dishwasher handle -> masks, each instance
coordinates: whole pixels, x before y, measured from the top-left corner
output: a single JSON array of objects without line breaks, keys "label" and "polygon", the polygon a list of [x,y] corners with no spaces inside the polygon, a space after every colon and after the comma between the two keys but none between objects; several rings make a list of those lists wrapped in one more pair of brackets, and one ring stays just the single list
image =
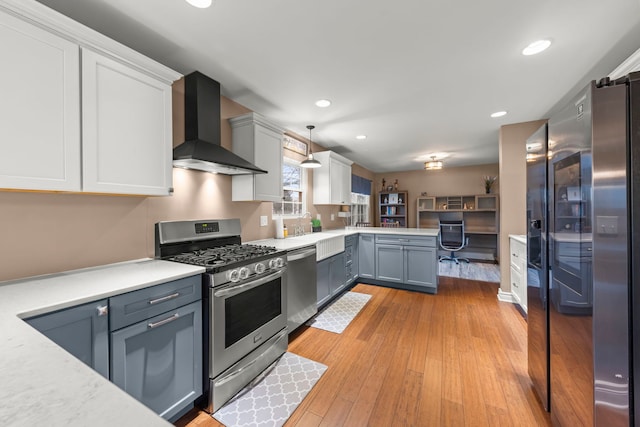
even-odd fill
[{"label": "dishwasher handle", "polygon": [[314,248],[297,251],[289,252],[287,255],[287,262],[290,262],[306,258],[312,255],[315,256],[316,254],[316,249],[314,246]]}]

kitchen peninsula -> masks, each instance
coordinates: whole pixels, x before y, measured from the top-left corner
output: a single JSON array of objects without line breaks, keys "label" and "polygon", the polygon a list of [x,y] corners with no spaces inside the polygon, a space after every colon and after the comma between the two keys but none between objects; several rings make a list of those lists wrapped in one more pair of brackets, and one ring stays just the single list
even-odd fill
[{"label": "kitchen peninsula", "polygon": [[[357,264],[356,273],[358,282],[437,294],[437,241],[438,229],[427,228],[348,227],[344,229],[338,229],[283,239],[267,239],[259,240],[249,243],[273,246],[285,250],[293,250],[316,243],[318,262],[345,252],[345,236],[357,236],[353,257]],[[348,271],[345,275],[345,283],[350,283]]]}]

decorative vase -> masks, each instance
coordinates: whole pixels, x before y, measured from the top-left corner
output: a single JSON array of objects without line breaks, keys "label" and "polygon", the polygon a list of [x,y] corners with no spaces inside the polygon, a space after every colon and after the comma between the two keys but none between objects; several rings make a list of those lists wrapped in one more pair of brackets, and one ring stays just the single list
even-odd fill
[{"label": "decorative vase", "polygon": [[318,227],[312,227],[312,232],[320,232],[322,231],[322,227],[320,226],[316,226]]},{"label": "decorative vase", "polygon": [[486,187],[485,189],[485,193],[488,194],[492,193],[491,192],[491,188],[490,187]]}]

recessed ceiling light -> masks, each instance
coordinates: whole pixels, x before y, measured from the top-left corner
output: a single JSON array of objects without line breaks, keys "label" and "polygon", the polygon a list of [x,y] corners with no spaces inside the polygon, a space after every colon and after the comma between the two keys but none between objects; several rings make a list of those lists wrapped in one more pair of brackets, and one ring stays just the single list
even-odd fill
[{"label": "recessed ceiling light", "polygon": [[315,102],[316,107],[317,106],[323,108],[329,107],[331,105],[331,101],[326,99],[322,99]]},{"label": "recessed ceiling light", "polygon": [[527,47],[523,49],[522,54],[525,55],[534,55],[539,53],[547,49],[551,45],[551,41],[547,39],[542,39],[544,40],[539,40],[532,43],[527,46]]},{"label": "recessed ceiling light", "polygon": [[495,112],[490,115],[492,118],[496,118],[501,117],[506,115],[508,113],[505,111],[497,111],[499,112]]},{"label": "recessed ceiling light", "polygon": [[363,140],[367,138],[367,136],[365,135],[358,135],[357,134],[356,139],[361,140]]},{"label": "recessed ceiling light", "polygon": [[195,7],[200,8],[207,8],[211,6],[212,2],[212,0],[186,0],[188,3]]}]

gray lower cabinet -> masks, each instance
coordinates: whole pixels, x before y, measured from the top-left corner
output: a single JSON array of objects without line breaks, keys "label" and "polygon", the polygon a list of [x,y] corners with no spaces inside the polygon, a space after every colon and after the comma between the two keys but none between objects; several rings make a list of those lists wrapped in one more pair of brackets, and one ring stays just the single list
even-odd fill
[{"label": "gray lower cabinet", "polygon": [[71,354],[98,372],[106,378],[109,378],[109,321],[107,300],[101,300],[32,318],[26,320],[29,324]]},{"label": "gray lower cabinet", "polygon": [[375,234],[360,234],[358,244],[358,277],[365,278],[374,279],[376,274],[375,261]]},{"label": "gray lower cabinet", "polygon": [[433,292],[437,291],[437,276],[436,241],[435,237],[424,236],[382,234],[375,236],[375,257],[376,275],[375,279],[380,281],[411,286],[411,289],[424,289]]},{"label": "gray lower cabinet", "polygon": [[408,246],[404,248],[404,273],[405,283],[418,286],[437,287],[437,263],[430,261],[436,259],[437,248],[431,247]]},{"label": "gray lower cabinet", "polygon": [[122,389],[167,420],[172,420],[185,412],[202,393],[202,318],[201,281],[200,276],[192,276],[110,298],[111,320],[111,380]]},{"label": "gray lower cabinet", "polygon": [[345,274],[345,253],[343,252],[329,258],[319,261],[317,265],[317,302],[319,307],[323,305],[344,289],[346,285]]},{"label": "gray lower cabinet", "polygon": [[202,394],[202,305],[199,300],[190,304],[111,333],[112,357],[112,381],[121,388],[164,418],[171,419],[182,412],[185,406],[190,406],[196,398]]},{"label": "gray lower cabinet", "polygon": [[376,279],[391,282],[403,283],[403,276],[404,258],[403,247],[399,245],[376,244],[375,251]]},{"label": "gray lower cabinet", "polygon": [[357,235],[351,235],[345,237],[345,275],[346,285],[350,285],[357,279],[359,270],[358,265],[358,240],[359,240]]}]

